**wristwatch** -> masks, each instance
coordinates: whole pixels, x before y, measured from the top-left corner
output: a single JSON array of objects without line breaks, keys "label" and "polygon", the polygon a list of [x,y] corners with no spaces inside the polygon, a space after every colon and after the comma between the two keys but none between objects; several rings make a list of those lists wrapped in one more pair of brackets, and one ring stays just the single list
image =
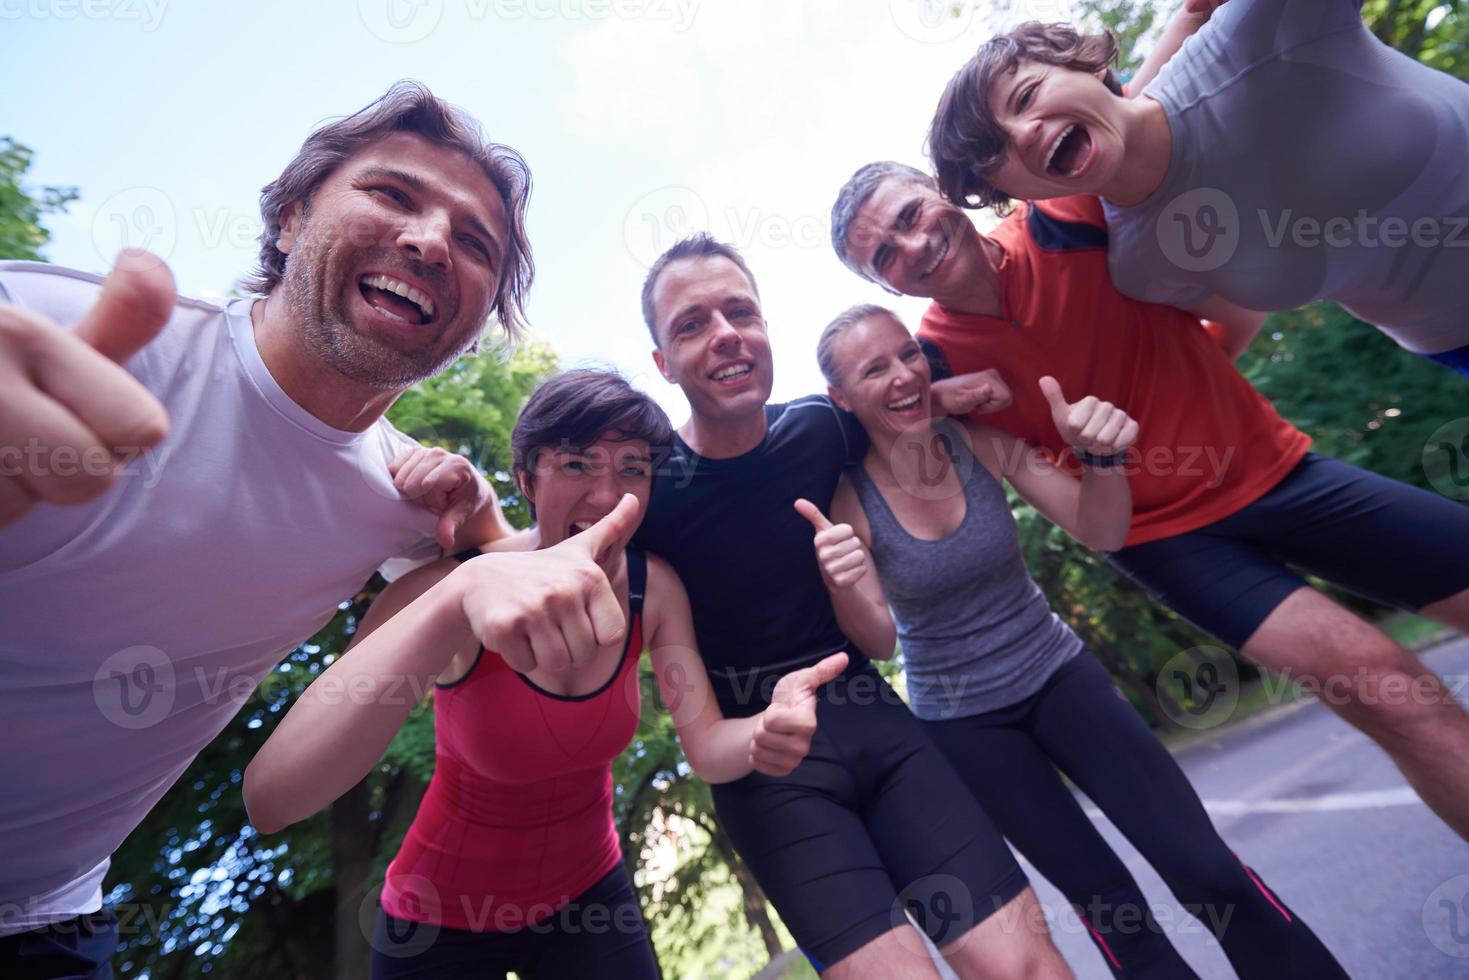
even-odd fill
[{"label": "wristwatch", "polygon": [[1094,469],[1101,469],[1112,468],[1122,464],[1126,458],[1126,450],[1109,455],[1095,455],[1072,446],[1078,460],[1083,464]]}]

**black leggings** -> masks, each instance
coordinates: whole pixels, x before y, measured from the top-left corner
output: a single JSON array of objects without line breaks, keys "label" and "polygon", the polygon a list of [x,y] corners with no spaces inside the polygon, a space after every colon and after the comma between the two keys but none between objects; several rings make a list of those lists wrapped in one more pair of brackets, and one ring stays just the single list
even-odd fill
[{"label": "black leggings", "polygon": [[1241,978],[1340,977],[1348,976],[1315,934],[1232,852],[1218,834],[1187,778],[1093,656],[1084,652],[1060,667],[1039,692],[1016,705],[968,717],[923,723],[1000,831],[1076,908],[1115,977],[1195,977],[1158,926],[1139,887],[1056,772],[1058,768],[1090,798],[1158,872],[1184,908],[1210,928]]},{"label": "black leggings", "polygon": [[372,942],[371,980],[440,980],[444,978],[504,978],[510,970],[523,978],[564,978],[606,977],[615,980],[659,980],[660,975],[637,899],[624,867],[620,865],[585,892],[540,923],[510,932],[475,932],[398,919],[379,909]]}]

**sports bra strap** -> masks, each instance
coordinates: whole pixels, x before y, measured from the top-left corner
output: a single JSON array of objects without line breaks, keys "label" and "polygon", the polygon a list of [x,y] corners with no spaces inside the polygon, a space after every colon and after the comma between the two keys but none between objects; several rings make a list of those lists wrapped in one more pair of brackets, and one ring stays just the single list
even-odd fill
[{"label": "sports bra strap", "polygon": [[626,556],[628,580],[629,618],[636,617],[641,613],[645,594],[647,578],[647,565],[646,556],[641,549],[626,547]]}]

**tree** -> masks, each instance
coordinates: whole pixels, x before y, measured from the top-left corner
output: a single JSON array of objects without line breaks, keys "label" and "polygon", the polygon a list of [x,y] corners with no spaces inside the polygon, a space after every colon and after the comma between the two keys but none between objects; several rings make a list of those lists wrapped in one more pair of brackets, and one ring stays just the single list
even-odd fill
[{"label": "tree", "polygon": [[68,204],[78,198],[76,188],[48,186],[30,189],[23,186],[22,181],[32,162],[33,152],[8,136],[0,136],[0,259],[21,259],[45,261],[41,251],[51,235],[41,224],[42,217],[47,214],[64,212]]}]

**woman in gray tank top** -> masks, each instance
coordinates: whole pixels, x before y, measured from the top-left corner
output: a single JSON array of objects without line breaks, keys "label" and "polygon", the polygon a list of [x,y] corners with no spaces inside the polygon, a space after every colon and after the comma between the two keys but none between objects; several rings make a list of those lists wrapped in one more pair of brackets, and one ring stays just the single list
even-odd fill
[{"label": "woman in gray tank top", "polygon": [[817,353],[835,403],[858,416],[872,441],[862,463],[847,470],[832,502],[832,523],[806,500],[796,506],[817,528],[815,546],[842,630],[866,656],[887,659],[901,638],[911,708],[1001,831],[1073,903],[1106,963],[1117,977],[1194,977],[1163,933],[1144,895],[1057,773],[1058,769],[1088,796],[1157,870],[1181,904],[1211,930],[1241,977],[1347,976],[1323,943],[1222,841],[1184,774],[1077,636],[1053,613],[1023,563],[1014,519],[998,478],[1003,477],[1040,512],[1093,550],[1116,549],[1127,534],[1132,502],[1122,461],[1138,429],[1124,410],[1089,397],[1071,404],[1050,377],[1041,381],[1058,430],[1083,464],[1079,481],[1022,440],[972,420],[931,419],[929,366],[915,339],[888,309],[862,305],[842,313],[822,334]]}]

